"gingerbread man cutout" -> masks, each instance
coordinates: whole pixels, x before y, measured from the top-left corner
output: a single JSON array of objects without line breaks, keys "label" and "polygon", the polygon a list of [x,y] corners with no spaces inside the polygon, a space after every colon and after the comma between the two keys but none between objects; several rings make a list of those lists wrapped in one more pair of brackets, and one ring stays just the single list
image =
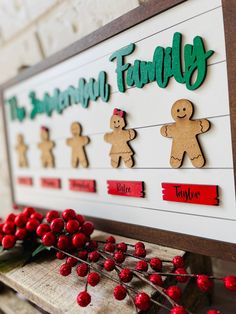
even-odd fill
[{"label": "gingerbread man cutout", "polygon": [[193,113],[193,106],[191,102],[185,99],[180,99],[174,103],[171,110],[171,114],[176,123],[171,124],[162,126],[161,130],[161,134],[165,137],[173,138],[171,154],[170,161],[170,165],[174,168],[180,168],[183,162],[184,154],[186,153],[190,159],[194,167],[199,168],[203,167],[205,163],[205,159],[202,152],[199,144],[197,138],[198,134],[204,133],[208,131],[210,127],[210,123],[207,119],[195,120],[191,120]]},{"label": "gingerbread man cutout", "polygon": [[49,167],[54,168],[54,157],[52,151],[52,150],[55,145],[55,143],[54,142],[50,140],[49,129],[45,127],[41,127],[40,133],[41,141],[38,145],[38,147],[41,151],[41,163],[43,168]]},{"label": "gingerbread man cutout", "polygon": [[125,130],[124,129],[126,125],[125,118],[125,112],[118,109],[114,109],[113,114],[110,121],[110,128],[113,129],[113,132],[104,134],[104,140],[112,145],[110,152],[111,164],[113,168],[118,168],[120,161],[122,158],[127,168],[133,167],[134,163],[133,157],[134,153],[128,143],[135,138],[136,134],[135,130],[131,129]]},{"label": "gingerbread man cutout", "polygon": [[71,132],[73,136],[72,138],[68,138],[66,141],[67,145],[71,146],[72,152],[72,156],[71,163],[73,168],[79,167],[78,166],[78,164],[81,164],[84,168],[88,167],[88,161],[86,155],[84,146],[88,144],[90,139],[86,136],[81,136],[81,125],[77,122],[73,122],[71,126]]},{"label": "gingerbread man cutout", "polygon": [[26,155],[27,149],[28,151],[28,147],[24,142],[24,136],[22,134],[18,134],[17,137],[17,144],[15,148],[18,154],[18,166],[21,167],[28,167],[28,163]]}]

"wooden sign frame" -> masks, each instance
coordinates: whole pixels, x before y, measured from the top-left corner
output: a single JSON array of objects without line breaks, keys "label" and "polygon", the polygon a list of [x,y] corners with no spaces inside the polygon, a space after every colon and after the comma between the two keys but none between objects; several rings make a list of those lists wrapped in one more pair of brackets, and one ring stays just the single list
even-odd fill
[{"label": "wooden sign frame", "polygon": [[[78,41],[48,58],[21,73],[1,86],[1,105],[4,111],[3,100],[3,94],[4,90],[30,77],[50,68],[107,39],[112,37],[144,21],[173,7],[186,1],[187,0],[151,0],[146,4],[140,6]],[[236,261],[236,244],[227,243],[174,232],[157,229],[119,222],[97,218],[87,217],[95,223],[97,229],[151,242],[209,256],[213,256],[229,260]],[[236,29],[236,2],[233,0],[222,0],[226,44],[227,66],[229,94],[231,125],[232,143],[233,147],[234,181],[236,176],[236,90],[234,84],[236,69],[236,41],[235,37]],[[11,169],[9,164],[9,170],[11,181],[11,193],[13,205],[15,204],[14,193],[14,186],[12,178]],[[9,159],[10,153],[7,144],[6,120],[4,122],[5,128],[7,153]],[[24,206],[24,204],[16,204],[20,206]]]}]

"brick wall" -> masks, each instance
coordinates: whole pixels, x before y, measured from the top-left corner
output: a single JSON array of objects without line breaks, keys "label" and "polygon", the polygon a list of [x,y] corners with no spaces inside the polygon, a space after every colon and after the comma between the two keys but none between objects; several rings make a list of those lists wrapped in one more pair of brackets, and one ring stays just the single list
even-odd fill
[{"label": "brick wall", "polygon": [[[138,6],[143,1],[133,0],[0,0],[0,84],[12,77],[16,75],[21,67],[33,65],[44,58],[65,47],[71,43],[97,29],[130,10]],[[2,124],[2,108],[0,108],[0,216],[5,216],[11,209],[9,182]]]}]

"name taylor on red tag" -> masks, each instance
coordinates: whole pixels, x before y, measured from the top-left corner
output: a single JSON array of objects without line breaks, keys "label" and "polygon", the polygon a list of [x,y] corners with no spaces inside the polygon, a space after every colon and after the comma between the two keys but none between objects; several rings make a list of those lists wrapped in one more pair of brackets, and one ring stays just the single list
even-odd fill
[{"label": "name taylor on red tag", "polygon": [[219,205],[218,192],[218,186],[216,185],[198,185],[190,184],[168,183],[162,183],[163,193],[163,200],[168,201],[179,202],[199,204],[206,205],[215,205],[215,206]]},{"label": "name taylor on red tag", "polygon": [[119,181],[109,180],[107,181],[108,187],[108,194],[115,195],[133,197],[144,197],[144,182],[140,181]]}]

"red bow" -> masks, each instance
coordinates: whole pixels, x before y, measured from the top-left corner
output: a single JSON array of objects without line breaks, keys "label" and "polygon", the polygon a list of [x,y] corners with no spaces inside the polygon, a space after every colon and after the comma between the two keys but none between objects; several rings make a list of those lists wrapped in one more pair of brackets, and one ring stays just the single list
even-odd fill
[{"label": "red bow", "polygon": [[123,118],[124,116],[124,111],[123,111],[119,109],[115,108],[113,112],[113,115],[117,115]]}]

